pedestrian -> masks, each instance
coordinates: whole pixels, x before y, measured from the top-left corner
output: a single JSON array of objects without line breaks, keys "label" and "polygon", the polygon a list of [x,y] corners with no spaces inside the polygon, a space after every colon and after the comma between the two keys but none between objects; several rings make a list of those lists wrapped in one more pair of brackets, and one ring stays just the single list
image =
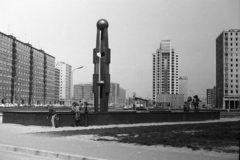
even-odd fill
[{"label": "pedestrian", "polygon": [[51,117],[52,128],[56,128],[56,126],[54,120],[57,115],[55,108],[54,110],[52,106],[48,105],[47,107],[49,111],[47,118],[48,119],[50,115]]},{"label": "pedestrian", "polygon": [[88,104],[85,100],[83,107],[83,111],[84,121],[84,125],[86,128],[89,124],[88,113],[89,113]]},{"label": "pedestrian", "polygon": [[72,109],[71,107],[72,111],[73,113],[74,111],[75,117],[75,122],[76,126],[81,126],[80,119],[81,121],[80,116],[80,110],[78,104],[75,102],[72,103]]},{"label": "pedestrian", "polygon": [[187,112],[187,102],[185,101],[183,106],[184,112]]},{"label": "pedestrian", "polygon": [[199,103],[200,101],[197,95],[195,95],[193,99],[193,103],[192,101],[194,107],[194,111],[197,112],[199,112]]},{"label": "pedestrian", "polygon": [[190,111],[191,108],[192,98],[190,95],[187,100],[187,105]]}]

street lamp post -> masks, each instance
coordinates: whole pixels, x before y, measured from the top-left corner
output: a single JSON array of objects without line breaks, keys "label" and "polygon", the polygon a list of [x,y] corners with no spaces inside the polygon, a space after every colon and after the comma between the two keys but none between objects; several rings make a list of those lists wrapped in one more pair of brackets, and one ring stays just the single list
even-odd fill
[{"label": "street lamp post", "polygon": [[73,85],[73,73],[75,70],[83,68],[83,66],[79,67],[78,67],[72,70],[72,93],[71,97],[72,95],[71,99],[73,99],[73,92],[74,94],[73,88],[74,90]]}]

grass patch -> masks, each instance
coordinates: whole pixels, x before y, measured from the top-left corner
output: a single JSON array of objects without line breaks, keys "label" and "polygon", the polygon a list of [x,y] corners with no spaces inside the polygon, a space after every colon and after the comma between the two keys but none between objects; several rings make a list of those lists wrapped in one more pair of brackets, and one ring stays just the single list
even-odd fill
[{"label": "grass patch", "polygon": [[[102,141],[115,141],[123,143],[130,143],[149,146],[154,145],[160,145],[176,147],[185,147],[190,148],[193,150],[200,150],[198,149],[221,151],[229,153],[239,153],[240,129],[240,120],[235,122],[228,122],[210,123],[188,124],[165,125],[163,126],[151,126],[129,127],[122,128],[114,127],[116,128],[96,129],[83,130],[67,131],[58,131],[43,133],[37,133],[37,134],[49,136],[63,136],[86,135],[90,134],[93,135],[98,135],[100,138],[97,140]],[[111,140],[103,138],[105,136],[115,137]]]}]

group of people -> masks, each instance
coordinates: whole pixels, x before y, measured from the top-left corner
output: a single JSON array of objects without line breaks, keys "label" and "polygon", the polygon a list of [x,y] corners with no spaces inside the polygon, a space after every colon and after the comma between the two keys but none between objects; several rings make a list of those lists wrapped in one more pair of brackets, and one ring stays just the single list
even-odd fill
[{"label": "group of people", "polygon": [[192,105],[194,108],[194,112],[199,112],[199,103],[200,101],[197,95],[193,96],[193,100],[192,97],[188,97],[187,101],[184,102],[184,109],[183,107],[184,111],[185,112],[189,112],[191,108]]},{"label": "group of people", "polygon": [[[85,102],[82,104],[80,100],[79,105],[77,102],[73,102],[71,108],[71,112],[75,113],[74,114],[75,120],[75,126],[81,126],[81,120],[84,127],[88,126],[89,122],[88,117],[89,110],[88,108],[88,104],[89,103]],[[59,121],[59,116],[58,118],[56,110],[52,107],[53,106],[48,105],[48,107],[47,107],[49,111],[47,118],[47,120],[50,116],[51,118],[52,128],[56,128],[57,127],[55,123],[55,120]]]},{"label": "group of people", "polygon": [[81,126],[81,121],[83,121],[83,124],[85,127],[88,126],[89,119],[88,118],[89,109],[88,108],[88,103],[86,102],[85,101],[82,105],[81,100],[79,104],[77,102],[73,102],[71,110],[72,109],[71,113],[72,112],[75,113],[75,122],[76,126]]}]

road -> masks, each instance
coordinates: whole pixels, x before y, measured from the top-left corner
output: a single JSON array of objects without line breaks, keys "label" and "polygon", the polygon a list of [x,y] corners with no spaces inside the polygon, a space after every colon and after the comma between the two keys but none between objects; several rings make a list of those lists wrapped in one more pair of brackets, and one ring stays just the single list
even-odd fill
[{"label": "road", "polygon": [[38,156],[33,155],[25,154],[15,152],[1,151],[0,149],[0,160],[58,160],[60,159],[55,159],[49,158]]}]

